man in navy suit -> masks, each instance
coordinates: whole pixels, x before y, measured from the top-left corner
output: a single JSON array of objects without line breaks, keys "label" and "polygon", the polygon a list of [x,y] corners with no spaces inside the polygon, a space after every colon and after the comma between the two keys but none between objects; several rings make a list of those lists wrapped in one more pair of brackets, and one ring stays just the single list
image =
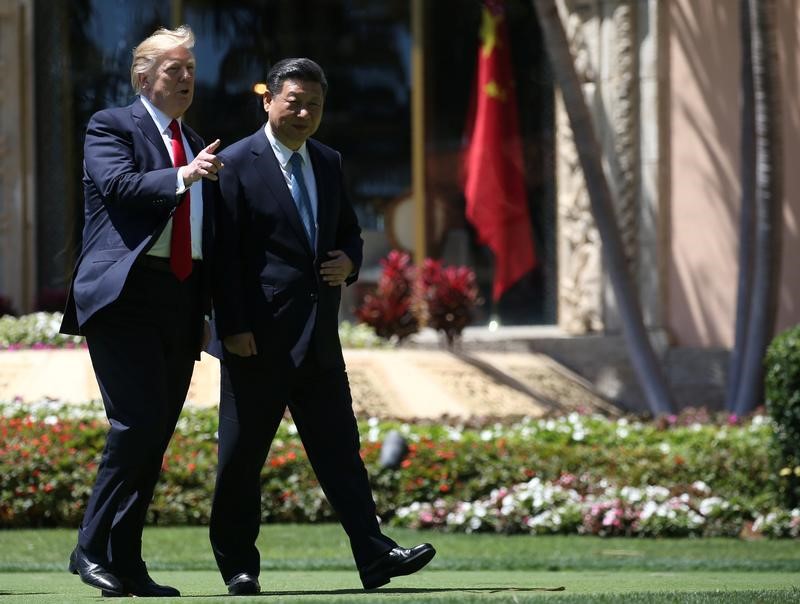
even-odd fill
[{"label": "man in navy suit", "polygon": [[84,165],[85,221],[81,253],[75,270],[61,331],[85,336],[110,426],[96,480],[79,530],[78,544],[70,556],[69,570],[105,595],[180,596],[176,588],[156,584],[149,576],[140,550],[143,526],[167,447],[186,396],[194,364],[210,335],[203,314],[210,314],[211,197],[202,183],[215,179],[221,164],[214,154],[219,140],[208,146],[180,119],[193,100],[195,61],[192,51],[195,35],[184,25],[175,30],[160,29],[135,48],[130,78],[139,98],[130,106],[99,111],[91,118],[85,134]]},{"label": "man in navy suit", "polygon": [[364,588],[371,589],[388,583],[391,577],[416,572],[432,559],[436,550],[427,543],[406,550],[380,532],[367,473],[360,456],[360,442],[338,332],[338,313],[342,285],[355,282],[362,257],[360,228],[344,187],[340,153],[311,138],[321,122],[327,85],[323,70],[309,58],[280,60],[269,72],[263,102],[268,124],[219,154],[226,167],[219,177],[220,199],[215,201],[217,254],[215,260],[214,299],[216,328],[222,343],[219,465],[209,533],[215,556],[230,595],[258,594],[260,561],[256,543],[261,517],[260,473],[287,404],[317,478],[346,531]]}]

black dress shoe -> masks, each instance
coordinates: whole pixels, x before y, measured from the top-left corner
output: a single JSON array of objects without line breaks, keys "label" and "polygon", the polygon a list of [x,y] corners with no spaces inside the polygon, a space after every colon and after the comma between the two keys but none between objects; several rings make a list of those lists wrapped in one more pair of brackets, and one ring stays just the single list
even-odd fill
[{"label": "black dress shoe", "polygon": [[105,597],[116,597],[122,595],[127,595],[141,597],[180,597],[180,592],[176,588],[169,586],[157,584],[149,575],[145,569],[133,576],[120,576],[123,590],[123,594],[103,590],[102,595]]},{"label": "black dress shoe", "polygon": [[372,563],[359,570],[362,583],[364,589],[374,589],[390,582],[391,577],[409,575],[423,568],[434,556],[436,552],[432,545],[425,543],[409,549],[396,547],[385,554]]},{"label": "black dress shoe", "polygon": [[257,577],[248,573],[239,573],[232,578],[227,584],[229,594],[234,596],[243,595],[255,595],[261,593],[261,588],[259,583]]},{"label": "black dress shoe", "polygon": [[125,592],[120,579],[114,574],[101,565],[90,560],[80,546],[76,546],[70,556],[68,568],[69,572],[79,575],[80,579],[88,585],[115,595],[124,595]]}]

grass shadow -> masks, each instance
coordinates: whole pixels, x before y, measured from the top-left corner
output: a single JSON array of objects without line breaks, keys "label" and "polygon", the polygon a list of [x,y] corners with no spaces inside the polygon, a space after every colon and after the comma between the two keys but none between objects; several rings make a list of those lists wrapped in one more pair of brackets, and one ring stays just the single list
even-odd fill
[{"label": "grass shadow", "polygon": [[404,595],[460,592],[475,593],[485,593],[526,592],[554,592],[567,590],[563,585],[556,587],[509,587],[505,588],[487,587],[464,587],[442,588],[384,588],[377,590],[349,589],[317,590],[276,590],[262,591],[261,596],[298,596],[321,595],[365,595],[378,593]]}]

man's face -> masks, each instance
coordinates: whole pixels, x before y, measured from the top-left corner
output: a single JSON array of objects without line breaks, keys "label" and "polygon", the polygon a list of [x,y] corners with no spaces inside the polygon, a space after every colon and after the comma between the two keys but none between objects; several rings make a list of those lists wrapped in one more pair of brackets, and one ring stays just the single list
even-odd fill
[{"label": "man's face", "polygon": [[172,118],[177,118],[183,115],[193,101],[194,84],[195,60],[192,52],[181,45],[164,53],[148,73],[141,76],[142,94],[150,100],[153,105]]},{"label": "man's face", "polygon": [[282,143],[292,150],[298,150],[306,140],[315,133],[319,126],[323,114],[324,96],[320,83],[309,81],[285,80],[280,91],[276,95],[267,90],[264,96],[264,108],[268,115],[268,120],[275,137]]}]

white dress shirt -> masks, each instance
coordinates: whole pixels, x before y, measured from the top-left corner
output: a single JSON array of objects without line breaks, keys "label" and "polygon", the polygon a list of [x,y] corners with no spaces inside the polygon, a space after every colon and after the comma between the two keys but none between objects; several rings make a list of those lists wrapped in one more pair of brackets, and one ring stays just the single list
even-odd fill
[{"label": "white dress shirt", "polygon": [[[189,188],[190,194],[190,220],[192,259],[202,259],[202,236],[203,214],[202,178],[192,184]],[[145,96],[140,96],[141,101],[157,126],[170,157],[174,163],[172,147],[172,136],[169,127],[172,119],[157,108]],[[170,218],[158,239],[148,252],[149,255],[161,257],[169,257],[171,240],[172,224],[172,218]],[[181,127],[181,136],[188,165],[195,158]],[[179,169],[176,178],[176,194],[182,194],[186,189]]]},{"label": "white dress shirt", "polygon": [[[318,199],[316,181],[305,141],[300,148],[296,151],[302,157],[302,171],[311,204],[316,229],[318,232]],[[269,122],[266,123],[264,130],[273,151],[280,165],[283,175],[290,190],[291,186],[292,169],[290,163],[290,159],[294,152],[277,139],[271,129]]]}]

